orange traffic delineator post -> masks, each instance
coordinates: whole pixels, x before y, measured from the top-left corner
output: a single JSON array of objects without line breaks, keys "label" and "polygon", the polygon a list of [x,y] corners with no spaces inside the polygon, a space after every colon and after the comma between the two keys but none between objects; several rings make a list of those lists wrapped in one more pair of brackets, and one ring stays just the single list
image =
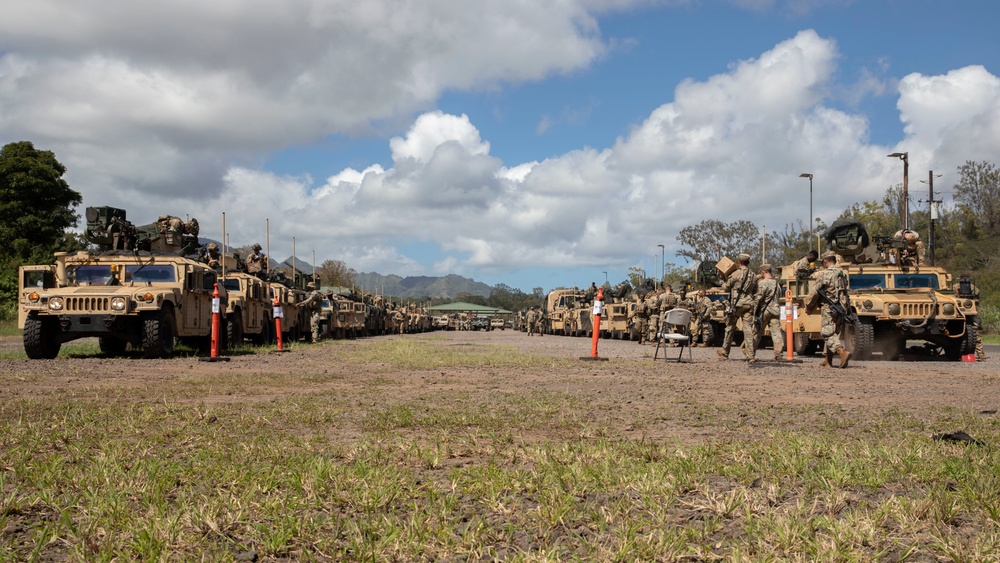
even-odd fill
[{"label": "orange traffic delineator post", "polygon": [[579,358],[585,360],[608,361],[608,358],[602,358],[598,357],[598,343],[600,336],[600,326],[603,309],[603,286],[599,287],[594,302],[592,320],[592,344],[591,355],[586,357]]},{"label": "orange traffic delineator post", "polygon": [[203,357],[198,359],[201,361],[229,361],[230,357],[219,357],[220,332],[221,316],[221,300],[217,282],[214,286],[212,305],[212,317],[210,357]]},{"label": "orange traffic delineator post", "polygon": [[283,340],[281,324],[282,324],[283,310],[278,296],[275,296],[273,303],[273,314],[274,318],[277,343],[277,349],[271,352],[284,352],[288,351],[283,348]]},{"label": "orange traffic delineator post", "polygon": [[802,362],[794,358],[794,328],[795,306],[792,299],[792,291],[786,289],[784,310],[785,318],[786,348],[786,361],[793,362]]}]

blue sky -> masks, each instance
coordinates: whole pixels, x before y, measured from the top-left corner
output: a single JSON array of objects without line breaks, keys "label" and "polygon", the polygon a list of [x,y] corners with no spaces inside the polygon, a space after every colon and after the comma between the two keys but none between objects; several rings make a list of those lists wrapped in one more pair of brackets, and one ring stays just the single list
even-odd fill
[{"label": "blue sky", "polygon": [[[815,173],[815,212],[828,222],[855,201],[879,199],[886,188],[901,181],[901,165],[888,152],[910,151],[911,185],[933,168],[944,191],[965,160],[996,160],[1000,149],[1000,45],[993,27],[1000,10],[995,2],[757,0],[486,3],[471,11],[467,1],[409,2],[294,0],[264,7],[234,0],[207,4],[185,0],[153,6],[129,1],[14,0],[0,24],[0,142],[27,140],[56,153],[86,205],[117,205],[141,223],[163,213],[198,216],[206,236],[219,237],[223,211],[233,244],[262,241],[267,220],[272,256],[288,256],[294,236],[299,256],[340,259],[359,271],[415,275],[461,274],[492,285],[500,282],[526,290],[624,278],[630,265],[650,268],[660,243],[673,263],[679,230],[705,219],[750,220],[771,230],[808,219],[808,189],[799,172]],[[56,13],[64,25],[48,25]]]}]

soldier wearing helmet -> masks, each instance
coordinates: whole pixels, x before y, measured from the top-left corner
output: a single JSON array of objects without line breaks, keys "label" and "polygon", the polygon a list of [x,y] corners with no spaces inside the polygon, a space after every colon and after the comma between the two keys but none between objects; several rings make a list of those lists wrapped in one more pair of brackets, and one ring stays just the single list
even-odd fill
[{"label": "soldier wearing helmet", "polygon": [[310,292],[307,297],[305,304],[310,313],[311,333],[311,342],[315,343],[319,341],[322,335],[321,327],[322,317],[322,306],[323,296],[321,292],[317,290],[317,285],[313,282],[308,282],[305,289]]},{"label": "soldier wearing helmet", "polygon": [[[833,367],[833,358],[836,354],[840,360],[840,368],[846,368],[853,354],[844,347],[843,337],[847,321],[831,307],[830,303],[839,303],[846,308],[851,307],[847,294],[849,285],[847,277],[843,270],[837,266],[837,254],[830,251],[823,254],[822,258],[824,267],[817,276],[816,281],[806,301],[806,312],[812,314],[816,308],[821,306],[821,333],[825,340],[825,356],[820,365],[826,367]],[[826,300],[819,298],[820,291],[826,296]]]},{"label": "soldier wearing helmet", "polygon": [[213,269],[221,268],[221,255],[218,243],[214,242],[210,242],[207,246],[207,251],[203,258],[203,262]]},{"label": "soldier wearing helmet", "polygon": [[900,259],[899,263],[902,265],[918,265],[924,263],[925,255],[925,247],[917,232],[908,229],[897,232],[897,238],[901,238],[905,243],[905,247],[900,250]]},{"label": "soldier wearing helmet", "polygon": [[262,248],[259,243],[255,243],[252,247],[252,251],[247,260],[247,271],[250,273],[255,273],[262,272],[267,270],[267,259],[266,255],[262,253]]}]

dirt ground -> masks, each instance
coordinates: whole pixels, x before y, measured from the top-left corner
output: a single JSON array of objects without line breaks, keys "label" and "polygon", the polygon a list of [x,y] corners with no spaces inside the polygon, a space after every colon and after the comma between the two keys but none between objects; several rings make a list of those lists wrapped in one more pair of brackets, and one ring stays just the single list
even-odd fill
[{"label": "dirt ground", "polygon": [[[0,360],[0,400],[44,395],[54,390],[148,389],[168,385],[180,377],[245,374],[302,373],[330,374],[311,384],[260,386],[241,394],[221,386],[216,394],[197,398],[203,403],[274,399],[325,391],[370,398],[372,389],[358,385],[378,375],[385,401],[419,400],[428,407],[460,395],[484,398],[495,393],[518,393],[527,390],[563,394],[578,402],[605,436],[628,438],[642,437],[691,443],[727,432],[727,420],[738,421],[742,433],[756,424],[751,418],[773,407],[798,413],[787,424],[812,424],[800,416],[804,411],[818,425],[829,419],[859,416],[866,419],[879,413],[899,413],[919,419],[947,410],[993,417],[1000,407],[1000,380],[995,346],[987,347],[988,360],[969,364],[939,360],[880,362],[852,361],[847,369],[821,368],[818,356],[792,362],[774,360],[770,349],[759,353],[756,365],[736,360],[742,354],[735,348],[730,361],[719,361],[714,348],[693,348],[693,362],[675,363],[677,348],[664,349],[672,361],[653,360],[654,348],[627,341],[600,340],[598,361],[589,360],[591,340],[558,336],[530,337],[524,333],[509,330],[484,332],[437,332],[424,335],[385,336],[351,341],[295,345],[285,354],[236,355],[226,362],[204,362],[194,358],[157,359],[84,357],[44,361]],[[559,358],[552,370],[456,367],[413,371],[382,363],[360,365],[336,360],[368,342],[404,338],[436,346],[506,345],[530,353]],[[20,347],[20,337],[3,337],[0,350]],[[714,420],[709,427],[698,423],[708,407]],[[774,419],[760,424],[774,430]]]}]

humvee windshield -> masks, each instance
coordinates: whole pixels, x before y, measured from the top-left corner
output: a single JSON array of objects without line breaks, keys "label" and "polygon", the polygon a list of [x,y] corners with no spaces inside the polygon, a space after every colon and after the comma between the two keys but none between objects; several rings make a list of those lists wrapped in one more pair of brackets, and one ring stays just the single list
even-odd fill
[{"label": "humvee windshield", "polygon": [[176,282],[176,273],[174,265],[148,265],[147,266],[133,265],[126,266],[126,281],[141,282],[167,282],[169,283]]},{"label": "humvee windshield", "polygon": [[223,279],[223,285],[227,290],[231,290],[240,291],[240,281],[237,279]]},{"label": "humvee windshield", "polygon": [[721,294],[708,294],[707,296],[711,301],[715,302],[719,302],[728,301],[729,297],[729,293],[723,293]]},{"label": "humvee windshield", "polygon": [[321,307],[324,308],[329,308],[331,307],[331,303],[329,299],[323,299],[321,303]]},{"label": "humvee windshield", "polygon": [[111,279],[112,273],[109,265],[83,265],[69,270],[69,276],[78,283],[87,283],[102,284],[106,283]]},{"label": "humvee windshield", "polygon": [[850,290],[878,289],[882,289],[886,288],[886,276],[883,274],[851,274],[849,281]]},{"label": "humvee windshield", "polygon": [[936,274],[927,273],[929,274],[895,274],[894,279],[894,286],[899,289],[912,288],[923,288],[938,289],[938,278]]}]

